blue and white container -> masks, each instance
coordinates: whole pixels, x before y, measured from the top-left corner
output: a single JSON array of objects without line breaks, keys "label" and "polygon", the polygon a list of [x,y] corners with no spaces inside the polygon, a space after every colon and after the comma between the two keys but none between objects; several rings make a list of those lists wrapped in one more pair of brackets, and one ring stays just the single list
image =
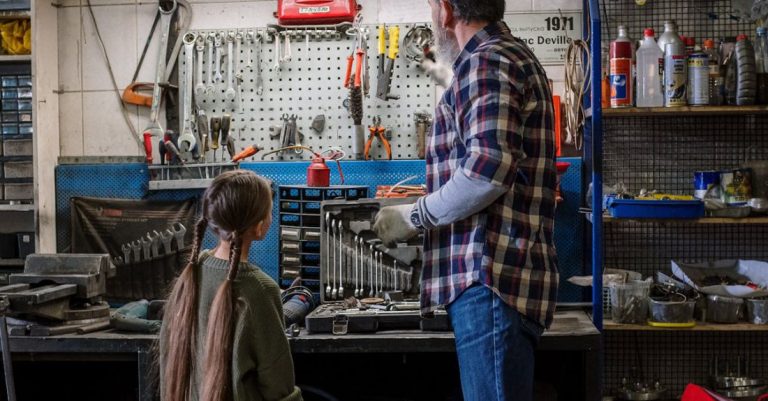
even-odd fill
[{"label": "blue and white container", "polygon": [[[698,199],[704,199],[707,193],[710,189],[719,185],[720,177],[721,172],[717,171],[695,171],[694,174],[694,197]],[[717,197],[715,193],[715,197]]]}]

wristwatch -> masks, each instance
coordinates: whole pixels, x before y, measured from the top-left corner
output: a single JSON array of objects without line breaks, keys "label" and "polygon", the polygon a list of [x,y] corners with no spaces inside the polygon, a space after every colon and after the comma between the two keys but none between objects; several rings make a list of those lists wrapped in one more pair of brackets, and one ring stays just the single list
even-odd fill
[{"label": "wristwatch", "polygon": [[423,227],[417,205],[414,205],[411,211],[410,216],[410,220],[413,226],[414,226],[419,229],[422,229]]}]

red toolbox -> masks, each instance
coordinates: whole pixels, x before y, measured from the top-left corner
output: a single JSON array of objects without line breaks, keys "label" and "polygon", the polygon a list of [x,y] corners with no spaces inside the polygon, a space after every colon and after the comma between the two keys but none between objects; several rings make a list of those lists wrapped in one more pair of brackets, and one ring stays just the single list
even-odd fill
[{"label": "red toolbox", "polygon": [[279,24],[284,25],[302,25],[335,24],[345,22],[353,22],[359,9],[356,0],[278,0],[278,7],[277,16]]}]

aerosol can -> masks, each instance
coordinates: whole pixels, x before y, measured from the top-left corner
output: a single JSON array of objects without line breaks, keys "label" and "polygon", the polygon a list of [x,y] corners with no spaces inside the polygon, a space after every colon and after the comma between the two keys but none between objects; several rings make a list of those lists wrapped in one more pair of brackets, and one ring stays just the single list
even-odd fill
[{"label": "aerosol can", "polygon": [[687,60],[685,52],[685,48],[681,40],[677,42],[667,43],[665,46],[664,71],[664,103],[665,107],[679,107],[687,105],[687,66]]}]

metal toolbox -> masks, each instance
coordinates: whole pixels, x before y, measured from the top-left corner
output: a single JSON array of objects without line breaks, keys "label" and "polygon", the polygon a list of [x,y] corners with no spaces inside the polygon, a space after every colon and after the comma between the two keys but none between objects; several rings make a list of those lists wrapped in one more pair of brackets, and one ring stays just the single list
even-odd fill
[{"label": "metal toolbox", "polygon": [[402,329],[451,330],[445,311],[438,311],[433,318],[422,318],[419,303],[419,278],[421,269],[422,251],[421,238],[416,238],[391,249],[384,246],[372,230],[377,212],[384,206],[412,203],[416,198],[408,199],[365,199],[353,201],[323,201],[321,208],[320,246],[321,260],[319,272],[321,306],[308,315],[305,321],[307,330],[314,333],[331,333],[340,335],[352,332],[367,332]]},{"label": "metal toolbox", "polygon": [[33,143],[32,139],[7,139],[2,142],[2,147],[3,149],[0,155],[11,156],[33,156]]}]

